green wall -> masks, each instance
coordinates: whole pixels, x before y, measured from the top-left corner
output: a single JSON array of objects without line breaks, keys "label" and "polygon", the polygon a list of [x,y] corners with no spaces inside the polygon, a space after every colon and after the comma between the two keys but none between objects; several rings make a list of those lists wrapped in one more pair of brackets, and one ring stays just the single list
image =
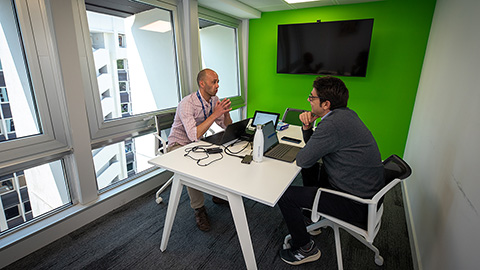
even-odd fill
[{"label": "green wall", "polygon": [[286,107],[310,109],[307,97],[312,89],[312,83],[316,75],[306,75],[276,74],[277,25],[282,24],[316,22],[317,20],[328,21],[374,18],[374,25],[368,65],[366,77],[340,77],[346,84],[350,92],[349,107],[355,110],[372,132],[377,141],[383,158],[393,154],[403,155],[425,52],[436,0],[415,1],[411,0],[388,0],[368,3],[263,13],[261,19],[250,19],[249,40],[248,75],[248,116],[252,117],[255,110],[263,110],[277,112],[282,115]]}]

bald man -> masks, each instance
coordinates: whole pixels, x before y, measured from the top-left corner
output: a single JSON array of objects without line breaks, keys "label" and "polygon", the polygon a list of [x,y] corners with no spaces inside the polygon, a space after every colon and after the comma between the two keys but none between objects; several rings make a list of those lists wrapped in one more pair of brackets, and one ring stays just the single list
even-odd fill
[{"label": "bald man", "polygon": [[[224,129],[233,122],[229,113],[231,110],[231,101],[227,99],[220,100],[216,95],[219,87],[219,81],[218,74],[214,71],[210,69],[204,69],[198,73],[197,78],[198,90],[182,99],[177,108],[175,117],[168,140],[168,151],[174,150],[180,147],[199,140],[206,132],[214,122]],[[187,187],[188,194],[190,198],[190,205],[194,210],[196,223],[198,228],[203,231],[210,231],[210,224],[204,203],[204,197],[203,192]],[[213,202],[219,204],[224,204],[228,202],[216,197],[213,197]]]}]

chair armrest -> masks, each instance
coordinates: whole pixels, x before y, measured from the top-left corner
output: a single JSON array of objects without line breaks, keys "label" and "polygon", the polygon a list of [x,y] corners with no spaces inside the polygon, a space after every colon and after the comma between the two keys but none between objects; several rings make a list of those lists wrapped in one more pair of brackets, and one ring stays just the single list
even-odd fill
[{"label": "chair armrest", "polygon": [[339,196],[355,201],[359,202],[363,204],[372,204],[376,203],[376,202],[370,199],[364,199],[357,196],[342,192],[334,190],[323,188],[319,188],[317,191],[314,201],[311,213],[311,219],[313,222],[317,222],[319,220],[320,216],[318,213],[318,206],[320,198],[322,192],[324,192],[332,194]]},{"label": "chair armrest", "polygon": [[389,184],[384,187],[378,192],[375,195],[372,199],[366,199],[350,194],[334,190],[323,188],[318,189],[315,197],[312,209],[311,218],[313,222],[317,222],[320,217],[318,213],[318,205],[320,198],[322,192],[326,192],[332,194],[346,198],[360,203],[369,205],[369,207],[376,206],[381,198],[391,189],[402,180],[398,179],[393,179]]},{"label": "chair armrest", "polygon": [[[166,153],[167,153],[167,144],[166,140],[164,140],[161,136],[156,133],[152,134],[162,143],[163,147],[163,152]],[[157,141],[155,145],[156,149],[158,149],[159,149],[158,141]],[[158,153],[159,150],[157,151],[157,155]]]},{"label": "chair armrest", "polygon": [[162,142],[162,145],[165,141],[162,137],[155,133],[153,134],[155,138]]},{"label": "chair armrest", "polygon": [[401,181],[401,180],[397,178],[397,179],[392,180],[389,184],[384,187],[378,192],[376,194],[371,200],[375,202],[378,202],[386,193],[387,192],[391,189],[397,184]]}]

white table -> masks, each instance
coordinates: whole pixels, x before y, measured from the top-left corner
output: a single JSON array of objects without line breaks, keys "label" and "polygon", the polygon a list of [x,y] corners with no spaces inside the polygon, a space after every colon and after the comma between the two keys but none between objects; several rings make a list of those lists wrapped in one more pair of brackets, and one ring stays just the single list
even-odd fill
[{"label": "white table", "polygon": [[[243,197],[274,207],[284,192],[299,173],[300,169],[295,162],[289,163],[264,157],[261,163],[242,164],[240,158],[227,155],[223,153],[224,158],[205,167],[198,166],[194,160],[184,156],[185,149],[196,145],[205,145],[209,143],[199,141],[188,145],[150,160],[149,163],[174,172],[174,176],[160,249],[163,253],[166,249],[182,190],[184,184],[214,196],[228,200],[239,239],[247,269],[257,269],[254,253],[242,198]],[[278,138],[285,136],[301,138],[301,129],[297,126],[292,126],[277,134]],[[242,154],[248,154],[252,151],[249,146]],[[217,158],[220,154],[214,154],[211,159]],[[303,142],[294,145],[304,146]],[[241,150],[240,143],[236,148]],[[289,142],[280,141],[284,144]]]}]

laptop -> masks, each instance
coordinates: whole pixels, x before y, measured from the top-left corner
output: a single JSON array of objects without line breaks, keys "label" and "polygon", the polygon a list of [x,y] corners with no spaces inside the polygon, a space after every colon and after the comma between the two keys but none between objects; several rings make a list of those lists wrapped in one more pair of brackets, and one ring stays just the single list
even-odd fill
[{"label": "laptop", "polygon": [[252,123],[252,127],[256,127],[257,124],[261,124],[263,125],[271,121],[272,121],[275,128],[278,123],[280,114],[278,113],[269,112],[263,111],[255,111],[255,112]]},{"label": "laptop", "polygon": [[263,129],[264,141],[264,156],[283,161],[289,162],[293,162],[296,158],[297,154],[302,148],[296,146],[280,143],[279,143],[275,128],[273,123],[271,121],[264,125]]},{"label": "laptop", "polygon": [[241,138],[242,140],[249,141],[253,141],[253,137],[255,132],[256,125],[259,124],[263,125],[271,121],[273,122],[275,128],[278,123],[280,114],[278,113],[268,112],[264,111],[260,111],[256,110],[254,116],[252,119],[251,127],[247,129],[245,133]]},{"label": "laptop", "polygon": [[219,132],[207,137],[201,139],[204,141],[214,144],[218,145],[222,145],[226,143],[236,139],[243,135],[245,132],[246,127],[249,121],[249,119],[244,119],[246,120],[239,121],[231,124],[226,127],[225,131]]}]

